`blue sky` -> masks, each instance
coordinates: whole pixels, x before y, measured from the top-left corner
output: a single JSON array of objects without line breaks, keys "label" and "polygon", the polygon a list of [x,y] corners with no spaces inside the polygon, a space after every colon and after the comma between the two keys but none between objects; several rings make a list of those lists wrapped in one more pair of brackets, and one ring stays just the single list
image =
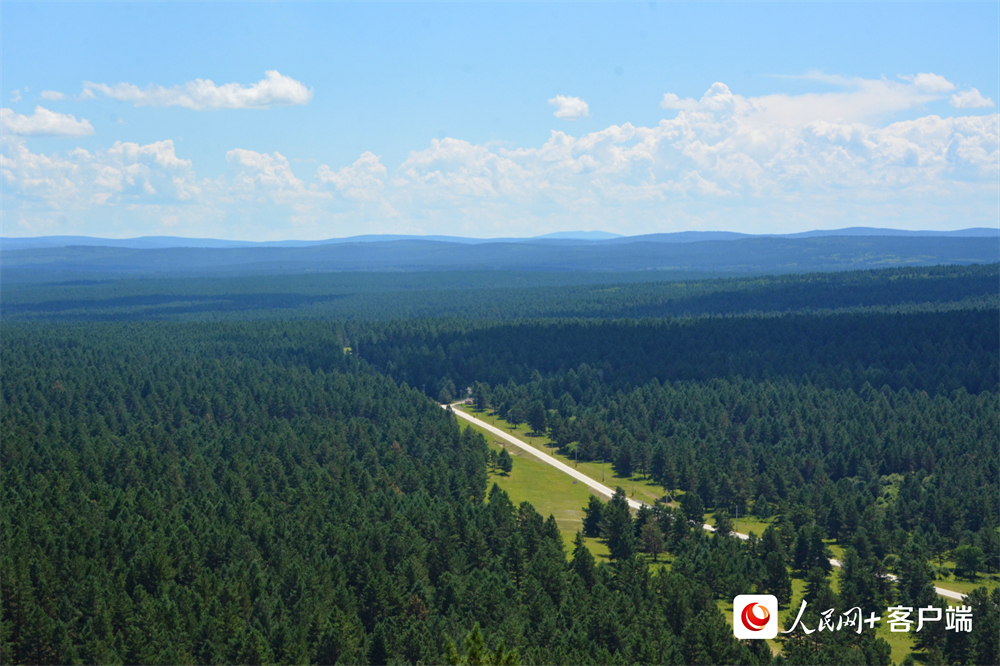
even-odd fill
[{"label": "blue sky", "polygon": [[716,229],[763,233],[852,226],[945,229],[998,225],[998,127],[1000,16],[997,3],[701,3],[370,3],[4,3],[2,7],[2,176],[3,236],[81,234],[113,237],[176,235],[247,239],[325,238],[367,233],[451,234],[490,237],[597,228],[625,234]]}]

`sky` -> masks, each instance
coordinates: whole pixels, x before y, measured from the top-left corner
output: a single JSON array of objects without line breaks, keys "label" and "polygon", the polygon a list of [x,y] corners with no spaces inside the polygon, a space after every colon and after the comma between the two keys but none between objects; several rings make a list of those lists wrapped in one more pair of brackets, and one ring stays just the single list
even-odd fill
[{"label": "sky", "polygon": [[530,236],[570,230],[600,230],[627,235],[696,230],[780,233],[859,226],[940,230],[1000,226],[1000,3],[975,3],[625,3],[263,3],[25,3],[6,0],[0,6],[0,232],[4,236],[88,235],[115,238],[160,235],[250,240],[319,239],[366,234],[443,234],[475,237]]}]

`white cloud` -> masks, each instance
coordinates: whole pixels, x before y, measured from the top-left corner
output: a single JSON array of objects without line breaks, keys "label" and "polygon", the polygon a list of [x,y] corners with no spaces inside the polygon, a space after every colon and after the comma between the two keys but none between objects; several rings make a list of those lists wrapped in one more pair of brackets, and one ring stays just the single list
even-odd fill
[{"label": "white cloud", "polygon": [[994,106],[993,99],[983,96],[975,87],[968,90],[962,91],[951,96],[949,102],[952,107],[961,109],[976,108],[990,108]]},{"label": "white cloud", "polygon": [[558,107],[553,116],[557,118],[568,120],[575,120],[585,118],[589,116],[589,108],[587,103],[579,97],[574,97],[559,95],[547,101],[549,104]]},{"label": "white cloud", "polygon": [[518,196],[529,174],[513,160],[503,154],[495,152],[486,147],[451,138],[440,140],[434,139],[427,150],[412,152],[399,168],[397,178],[393,180],[393,185],[411,196],[425,201],[440,200],[454,203],[463,198],[493,198],[501,195]]},{"label": "white cloud", "polygon": [[191,169],[191,161],[177,158],[172,139],[144,145],[127,142],[116,142],[108,152],[109,155],[120,157],[126,162],[136,162],[148,157],[160,166],[169,169]]},{"label": "white cloud", "polygon": [[119,143],[95,154],[79,149],[64,155],[34,155],[18,139],[4,146],[0,159],[5,185],[5,210],[43,222],[53,215],[82,216],[99,208],[104,220],[128,215],[174,225],[172,233],[208,233],[192,221],[232,220],[232,231],[215,234],[246,237],[256,228],[260,235],[327,237],[362,232],[366,223],[379,222],[379,231],[513,235],[568,225],[637,232],[671,228],[733,228],[736,220],[747,230],[768,231],[825,226],[945,226],[960,218],[967,227],[996,223],[1000,152],[1000,118],[995,114],[953,117],[928,115],[899,122],[883,120],[895,112],[951,95],[921,91],[915,81],[836,79],[846,90],[820,94],[745,97],[717,82],[697,100],[665,95],[663,105],[677,111],[653,126],[616,125],[578,136],[555,130],[542,145],[523,147],[473,143],[454,138],[435,139],[395,168],[386,168],[378,156],[368,151],[346,165],[299,166],[281,154],[238,149],[228,151],[229,173],[214,179],[197,180],[190,162],[176,154],[173,142]]},{"label": "white cloud", "polygon": [[954,90],[955,85],[942,76],[931,73],[920,73],[911,76],[905,75],[899,77],[913,84],[918,89],[930,93],[944,93]]},{"label": "white cloud", "polygon": [[293,173],[288,159],[279,153],[267,154],[244,149],[235,149],[227,152],[227,158],[235,171],[228,177],[213,182],[214,205],[229,205],[245,219],[271,219],[278,216],[292,226],[298,228],[315,227],[327,214],[326,208],[333,196],[316,184],[307,185]]},{"label": "white cloud", "polygon": [[13,103],[19,102],[22,98],[21,92],[18,88],[12,91],[10,98],[10,101]]},{"label": "white cloud", "polygon": [[345,198],[360,201],[376,201],[384,189],[387,170],[381,163],[379,157],[370,152],[364,152],[355,163],[334,172],[326,164],[322,165],[317,169],[316,176],[320,182],[332,184]]},{"label": "white cloud", "polygon": [[662,108],[687,112],[717,112],[730,108],[734,115],[759,125],[798,125],[816,121],[873,123],[900,112],[942,99],[942,93],[954,88],[953,84],[938,75],[924,74],[904,78],[907,83],[878,79],[849,78],[816,73],[787,78],[813,80],[841,87],[842,91],[794,95],[776,94],[748,98],[732,93],[724,83],[714,83],[701,99],[682,98],[672,93],[666,93],[661,101]]},{"label": "white cloud", "polygon": [[878,118],[936,99],[913,83],[838,79],[849,90],[835,93],[744,98],[717,82],[698,100],[666,94],[662,104],[681,113],[652,127],[620,125],[578,137],[555,131],[541,147],[512,149],[477,145],[454,139],[434,140],[428,149],[411,153],[391,181],[390,201],[403,197],[428,209],[448,210],[461,219],[526,219],[544,209],[547,220],[571,214],[575,220],[592,219],[599,225],[620,215],[630,220],[659,220],[665,215],[705,221],[719,214],[712,206],[796,210],[820,220],[868,205],[881,216],[921,199],[926,208],[917,215],[949,215],[947,203],[960,194],[980,201],[980,220],[996,216],[998,146],[997,117],[944,118],[929,116],[909,121],[878,125]]},{"label": "white cloud", "polygon": [[686,112],[712,111],[719,110],[725,106],[732,106],[734,99],[729,89],[725,84],[717,82],[713,84],[699,101],[692,98],[682,98],[673,93],[665,93],[660,103],[661,108]]},{"label": "white cloud", "polygon": [[1,155],[0,169],[8,191],[19,194],[27,202],[38,202],[44,207],[65,211],[84,210],[91,206],[152,200],[189,198],[198,191],[190,161],[176,157],[172,140],[167,140],[144,145],[127,142],[116,142],[107,150],[91,152],[78,147],[64,156],[54,153],[49,155],[32,153],[21,141],[7,142]]},{"label": "white cloud", "polygon": [[316,186],[307,187],[302,180],[295,176],[287,159],[279,153],[267,154],[244,149],[235,149],[227,152],[227,160],[237,169],[227,182],[218,182],[216,186],[226,194],[235,195],[243,199],[260,201],[267,200],[281,204],[300,202],[318,198],[330,198],[329,194],[322,191]]},{"label": "white cloud", "polygon": [[253,178],[266,185],[286,188],[299,189],[303,187],[302,182],[292,173],[288,160],[277,151],[273,155],[244,149],[234,149],[227,152],[227,159],[231,162],[247,168],[243,173],[251,172]]},{"label": "white cloud", "polygon": [[677,95],[673,93],[665,93],[660,105],[664,109],[676,110],[693,111],[697,109],[699,105],[698,101],[690,98],[681,98]]},{"label": "white cloud", "polygon": [[94,134],[94,130],[90,122],[85,119],[77,120],[73,115],[56,113],[37,105],[33,115],[29,116],[17,114],[11,109],[7,108],[0,109],[0,122],[6,132],[20,136],[39,136],[62,137],[84,136]]},{"label": "white cloud", "polygon": [[152,85],[143,88],[127,83],[120,83],[112,86],[102,83],[85,82],[83,90],[80,95],[80,99],[93,99],[99,94],[121,101],[130,102],[137,106],[178,106],[198,111],[206,110],[260,108],[288,104],[299,105],[308,103],[314,93],[300,82],[284,75],[275,70],[269,70],[261,81],[245,86],[236,82],[217,86],[211,80],[197,79],[180,86],[169,88]]},{"label": "white cloud", "polygon": [[52,101],[59,101],[65,99],[66,95],[60,92],[51,90],[43,90],[40,94],[41,98]]}]

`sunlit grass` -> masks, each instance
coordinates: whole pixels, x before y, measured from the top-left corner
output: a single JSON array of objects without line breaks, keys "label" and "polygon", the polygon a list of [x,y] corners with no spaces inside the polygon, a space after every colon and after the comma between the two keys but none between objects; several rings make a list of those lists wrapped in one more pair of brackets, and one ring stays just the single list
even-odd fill
[{"label": "sunlit grass", "polygon": [[913,632],[891,632],[888,624],[886,621],[887,615],[883,615],[883,621],[877,625],[876,636],[885,640],[890,645],[891,651],[891,659],[893,663],[898,664],[909,654],[914,651],[915,647],[914,643]]},{"label": "sunlit grass", "polygon": [[[494,482],[506,492],[515,506],[527,500],[543,517],[554,516],[563,538],[567,556],[571,553],[576,533],[582,529],[583,509],[588,503],[591,492],[586,485],[575,480],[551,466],[510,444],[503,445],[494,435],[474,424],[463,424],[483,434],[492,449],[506,448],[513,458],[513,468],[509,475],[500,473],[488,472],[488,481],[490,488]],[[587,538],[587,546],[598,561],[608,558],[607,546],[599,540]]]},{"label": "sunlit grass", "polygon": [[934,586],[944,589],[966,594],[977,588],[984,587],[991,591],[995,588],[1000,587],[1000,582],[996,574],[988,575],[980,574],[975,581],[970,581],[965,579],[957,578],[953,575],[948,577],[937,576],[934,582]]},{"label": "sunlit grass", "polygon": [[844,558],[845,548],[836,541],[837,540],[824,539],[824,541],[831,553],[833,558],[839,561],[843,561]]},{"label": "sunlit grass", "polygon": [[[523,423],[514,428],[505,420],[489,412],[481,412],[468,405],[458,405],[459,409],[502,430],[564,463],[572,466],[582,473],[594,480],[602,483],[612,490],[620,486],[629,497],[651,504],[657,499],[662,498],[667,492],[665,488],[650,479],[637,475],[631,478],[616,475],[610,462],[601,463],[600,461],[579,462],[568,456],[557,453],[557,449],[549,437],[545,435],[538,436],[531,434],[529,426]],[[607,496],[601,499],[608,500]]]},{"label": "sunlit grass", "polygon": [[[1000,586],[1000,574],[980,574],[975,581],[955,577],[953,573],[948,576],[943,576],[939,573],[932,584],[936,587],[963,594],[967,594],[973,590],[985,586],[989,591]],[[831,552],[834,558],[843,561],[845,550],[845,546],[834,540],[824,540]],[[943,562],[943,569],[954,572],[955,562],[949,560]],[[936,571],[938,567],[936,559],[930,562],[934,567]],[[949,600],[949,603],[959,603],[955,600]]]},{"label": "sunlit grass", "polygon": [[[760,537],[771,522],[770,520],[763,520],[753,517],[746,517],[740,516],[738,521],[734,519],[734,525],[735,531],[745,534],[752,532],[757,536]],[[714,511],[705,514],[705,523],[715,526],[716,522],[715,515]]]}]

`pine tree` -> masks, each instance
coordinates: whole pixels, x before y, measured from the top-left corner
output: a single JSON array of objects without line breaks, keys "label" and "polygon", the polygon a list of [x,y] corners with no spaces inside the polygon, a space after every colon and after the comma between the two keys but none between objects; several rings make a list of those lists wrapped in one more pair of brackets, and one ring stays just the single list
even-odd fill
[{"label": "pine tree", "polygon": [[597,537],[601,535],[601,528],[605,504],[597,496],[592,494],[589,498],[588,503],[584,510],[585,515],[583,521],[583,532],[586,536],[593,537]]},{"label": "pine tree", "polygon": [[611,559],[620,561],[630,559],[635,554],[635,540],[633,522],[624,490],[619,487],[612,498],[604,508],[601,534],[606,539],[609,549]]},{"label": "pine tree", "polygon": [[595,584],[595,563],[593,555],[587,547],[584,538],[583,533],[578,531],[575,537],[572,564],[572,568],[576,573],[584,582],[589,590]]},{"label": "pine tree", "polygon": [[733,522],[727,510],[723,509],[720,509],[715,512],[715,534],[723,537],[731,535],[734,530]]},{"label": "pine tree", "polygon": [[498,459],[498,465],[503,474],[508,475],[510,474],[513,468],[513,460],[507,449],[503,449],[499,452]]},{"label": "pine tree", "polygon": [[658,559],[658,554],[662,552],[664,547],[664,542],[662,533],[655,519],[652,516],[643,524],[641,537],[644,551],[653,556],[654,561]]},{"label": "pine tree", "polygon": [[765,590],[776,597],[780,604],[787,604],[791,598],[792,586],[785,559],[780,552],[772,551],[766,555],[765,565],[766,575],[764,585]]},{"label": "pine tree", "polygon": [[542,436],[546,431],[546,415],[544,407],[540,401],[535,401],[529,409],[527,417],[528,423],[534,433]]}]

